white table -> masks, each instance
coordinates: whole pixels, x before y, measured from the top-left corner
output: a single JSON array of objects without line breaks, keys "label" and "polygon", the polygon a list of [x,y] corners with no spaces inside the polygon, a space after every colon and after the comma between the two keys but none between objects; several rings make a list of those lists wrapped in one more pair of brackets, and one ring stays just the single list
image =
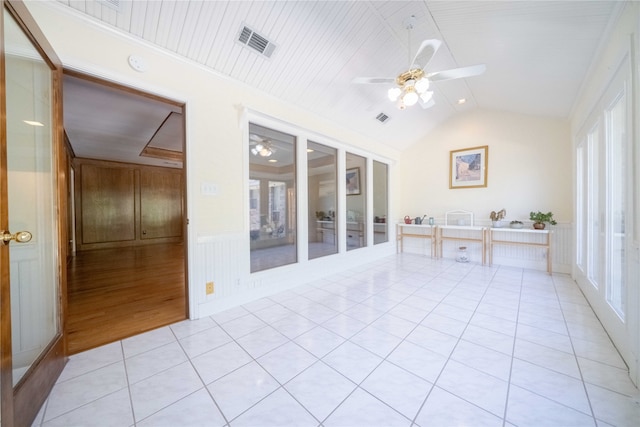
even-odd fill
[{"label": "white table", "polygon": [[403,251],[403,237],[410,237],[426,239],[430,239],[430,256],[433,258],[435,250],[437,235],[437,226],[428,224],[415,224],[397,223],[397,232],[396,236],[397,242],[397,252],[402,253]]},{"label": "white table", "polygon": [[[442,256],[443,248],[442,250],[443,241],[447,240],[469,242],[476,242],[481,243],[482,263],[484,265],[486,261],[486,227],[457,225],[444,225],[442,226],[438,226],[438,238],[437,238],[439,250],[439,256]],[[447,234],[448,230],[464,231],[467,236],[454,235]]]},{"label": "white table", "polygon": [[[547,273],[552,274],[551,249],[551,230],[523,229],[501,228],[489,228],[489,266],[492,266],[493,254],[493,249],[495,245],[508,245],[523,246],[538,247],[546,250],[547,266]],[[523,241],[523,238],[536,236],[538,241]]]}]

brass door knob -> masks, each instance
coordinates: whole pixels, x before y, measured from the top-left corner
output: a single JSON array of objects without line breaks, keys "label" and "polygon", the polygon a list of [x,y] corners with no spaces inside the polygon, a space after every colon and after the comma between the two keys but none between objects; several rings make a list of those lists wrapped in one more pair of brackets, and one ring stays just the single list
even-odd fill
[{"label": "brass door knob", "polygon": [[13,240],[19,243],[24,243],[29,242],[32,238],[32,233],[25,231],[20,231],[14,234],[13,234],[8,231],[2,231],[2,241],[6,246]]}]

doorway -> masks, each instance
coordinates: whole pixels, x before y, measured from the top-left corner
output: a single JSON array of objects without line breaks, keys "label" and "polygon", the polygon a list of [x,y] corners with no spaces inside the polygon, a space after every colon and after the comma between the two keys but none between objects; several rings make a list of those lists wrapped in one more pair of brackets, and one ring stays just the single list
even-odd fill
[{"label": "doorway", "polygon": [[69,155],[70,195],[70,254],[67,271],[68,276],[66,333],[68,353],[74,354],[188,318],[186,204],[184,104],[75,72],[66,70],[64,74],[64,123]]}]

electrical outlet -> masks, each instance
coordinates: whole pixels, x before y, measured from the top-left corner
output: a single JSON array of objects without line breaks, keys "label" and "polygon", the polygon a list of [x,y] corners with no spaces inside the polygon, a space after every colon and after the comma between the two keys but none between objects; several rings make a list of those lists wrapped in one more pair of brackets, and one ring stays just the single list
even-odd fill
[{"label": "electrical outlet", "polygon": [[206,293],[207,295],[215,293],[214,292],[214,282],[207,282],[206,285]]}]

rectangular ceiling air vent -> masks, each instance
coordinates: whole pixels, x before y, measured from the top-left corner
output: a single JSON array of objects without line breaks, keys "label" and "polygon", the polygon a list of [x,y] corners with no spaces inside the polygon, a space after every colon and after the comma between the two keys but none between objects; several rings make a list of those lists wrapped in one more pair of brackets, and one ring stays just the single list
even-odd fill
[{"label": "rectangular ceiling air vent", "polygon": [[250,28],[246,26],[243,26],[240,31],[238,38],[238,42],[246,46],[251,48],[266,57],[270,58],[276,49],[276,45],[264,37],[258,34]]},{"label": "rectangular ceiling air vent", "polygon": [[108,7],[117,11],[117,12],[121,12],[121,1],[119,0],[98,0],[98,2]]},{"label": "rectangular ceiling air vent", "polygon": [[377,120],[382,123],[384,123],[390,119],[390,117],[386,115],[387,114],[381,112],[376,116],[376,120]]}]

